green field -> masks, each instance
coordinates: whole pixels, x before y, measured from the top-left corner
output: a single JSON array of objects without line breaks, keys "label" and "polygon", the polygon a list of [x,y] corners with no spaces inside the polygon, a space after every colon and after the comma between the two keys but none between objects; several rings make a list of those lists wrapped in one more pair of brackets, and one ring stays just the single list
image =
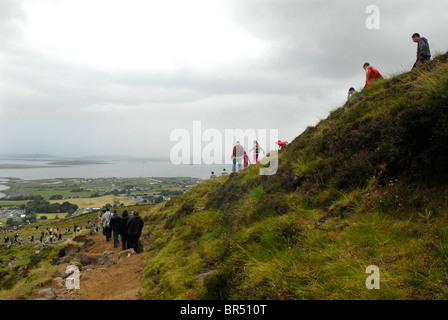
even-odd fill
[{"label": "green field", "polygon": [[[90,208],[97,207],[101,208],[107,204],[113,205],[116,201],[127,206],[128,205],[134,205],[138,203],[135,201],[130,201],[127,197],[121,196],[108,195],[100,197],[92,198],[84,198],[68,199],[70,203],[78,205],[78,207],[83,208]],[[50,200],[49,203],[60,203],[67,200]]]},{"label": "green field", "polygon": [[19,180],[14,180],[7,182],[10,189],[4,192],[13,197],[21,195],[42,196],[45,200],[49,200],[53,196],[62,196],[64,200],[93,198],[93,195],[100,196],[110,195],[113,192],[123,195],[133,193],[137,195],[152,194],[158,194],[162,192],[184,192],[197,183],[197,179],[189,178],[111,178],[83,179],[68,178],[64,179],[52,179],[25,181]]},{"label": "green field", "polygon": [[[40,214],[36,214],[37,220],[39,224],[39,222],[41,223],[47,221],[54,220],[58,220],[62,219],[66,217],[67,213],[38,213]],[[41,220],[42,215],[43,216],[45,216],[49,219],[45,220]],[[58,217],[57,219],[55,218]]]},{"label": "green field", "polygon": [[0,208],[3,207],[3,208],[10,207],[19,207],[19,206],[27,203],[29,201],[0,201]]}]

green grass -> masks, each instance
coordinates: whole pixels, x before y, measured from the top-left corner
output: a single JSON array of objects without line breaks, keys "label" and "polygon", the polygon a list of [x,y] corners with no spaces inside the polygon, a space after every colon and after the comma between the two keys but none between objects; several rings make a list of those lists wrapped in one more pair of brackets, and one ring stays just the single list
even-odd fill
[{"label": "green grass", "polygon": [[6,208],[7,207],[20,207],[20,206],[25,204],[26,205],[28,201],[0,201],[0,207]]}]

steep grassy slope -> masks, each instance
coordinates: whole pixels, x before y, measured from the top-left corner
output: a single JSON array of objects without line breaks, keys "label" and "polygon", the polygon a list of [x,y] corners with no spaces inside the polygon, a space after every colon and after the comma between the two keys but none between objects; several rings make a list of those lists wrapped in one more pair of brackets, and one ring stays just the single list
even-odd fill
[{"label": "steep grassy slope", "polygon": [[[206,181],[186,193],[150,210],[145,217],[149,230],[146,241],[147,265],[141,291],[143,298],[150,299],[448,299],[448,187],[448,53],[436,58],[419,70],[378,82],[361,92],[354,100],[333,112],[315,127],[310,127],[279,154],[279,170],[274,176],[260,176],[258,164],[239,173]],[[374,264],[380,269],[380,290],[366,290],[366,267]]]}]

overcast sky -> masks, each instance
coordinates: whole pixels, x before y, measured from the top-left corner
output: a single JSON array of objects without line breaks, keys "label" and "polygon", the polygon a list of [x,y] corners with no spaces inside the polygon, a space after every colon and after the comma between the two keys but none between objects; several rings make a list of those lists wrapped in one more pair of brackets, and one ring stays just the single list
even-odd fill
[{"label": "overcast sky", "polygon": [[[203,130],[214,128],[224,133],[224,129],[279,129],[279,139],[291,141],[307,127],[327,117],[330,111],[343,105],[348,87],[363,88],[365,77],[362,64],[368,61],[386,77],[404,71],[410,70],[415,60],[416,45],[410,39],[415,31],[428,38],[433,53],[447,51],[448,0],[408,1],[378,1],[225,0],[0,0],[0,153],[43,153],[80,156],[111,154],[168,158],[174,142],[170,142],[170,135],[176,128],[192,131],[193,121],[201,121]],[[369,30],[366,26],[366,8],[373,4],[380,9],[380,30]]]}]

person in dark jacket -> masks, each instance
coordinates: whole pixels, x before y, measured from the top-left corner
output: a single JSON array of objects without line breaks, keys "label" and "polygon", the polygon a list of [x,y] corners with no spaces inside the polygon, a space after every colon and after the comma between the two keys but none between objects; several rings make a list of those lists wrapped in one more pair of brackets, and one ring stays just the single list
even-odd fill
[{"label": "person in dark jacket", "polygon": [[128,228],[127,224],[129,219],[129,216],[127,210],[124,210],[122,214],[121,222],[120,226],[119,231],[118,233],[121,235],[122,249],[125,250],[131,248],[129,247],[128,236]]},{"label": "person in dark jacket", "polygon": [[127,224],[128,230],[128,235],[129,247],[134,249],[137,254],[138,252],[139,238],[142,232],[143,227],[144,223],[143,219],[139,216],[139,214],[137,210],[135,210],[133,216],[129,219]]},{"label": "person in dark jacket", "polygon": [[429,61],[431,57],[430,49],[428,41],[426,38],[422,37],[417,33],[412,34],[412,40],[419,45],[417,45],[417,59],[412,69],[413,69],[419,66],[425,62],[425,61]]},{"label": "person in dark jacket", "polygon": [[118,234],[121,223],[121,217],[118,215],[117,210],[114,210],[113,215],[110,220],[110,221],[109,225],[113,232],[113,237],[114,247],[117,248],[119,241],[119,239]]}]

